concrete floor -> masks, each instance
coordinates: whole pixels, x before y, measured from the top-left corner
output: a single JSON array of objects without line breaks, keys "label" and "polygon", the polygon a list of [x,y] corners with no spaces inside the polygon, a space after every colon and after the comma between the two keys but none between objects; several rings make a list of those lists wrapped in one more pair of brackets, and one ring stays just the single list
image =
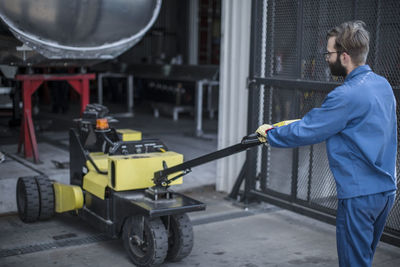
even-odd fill
[{"label": "concrete floor", "polygon": [[[193,169],[193,172],[184,178],[184,184],[174,188],[207,204],[206,211],[190,213],[195,235],[192,253],[180,263],[165,263],[164,266],[243,266],[247,267],[266,266],[338,266],[337,261],[334,226],[264,203],[252,204],[245,209],[233,202],[225,199],[226,194],[214,191],[216,162],[214,162]],[[48,128],[37,131],[42,164],[36,165],[16,154],[16,141],[17,131],[13,133],[8,130],[4,121],[0,120],[0,150],[6,152],[6,161],[0,164],[0,214],[0,260],[0,266],[132,266],[120,240],[111,240],[92,228],[79,218],[68,214],[59,214],[49,221],[30,224],[23,224],[15,214],[15,183],[18,176],[33,175],[43,172],[56,180],[68,182],[68,170],[56,168],[51,159],[63,162],[68,161],[68,140],[65,128],[71,126],[70,117],[45,113],[40,117],[44,126],[49,120],[53,121]],[[184,117],[174,123],[170,117],[153,118],[151,113],[136,113],[134,118],[119,118],[122,126],[142,130],[144,136],[160,138],[171,150],[183,153],[187,160],[216,150],[216,120],[205,120],[205,131],[215,137],[211,139],[200,139],[192,137],[195,127],[191,117]],[[374,266],[400,266],[400,248],[380,242],[374,261]]]}]

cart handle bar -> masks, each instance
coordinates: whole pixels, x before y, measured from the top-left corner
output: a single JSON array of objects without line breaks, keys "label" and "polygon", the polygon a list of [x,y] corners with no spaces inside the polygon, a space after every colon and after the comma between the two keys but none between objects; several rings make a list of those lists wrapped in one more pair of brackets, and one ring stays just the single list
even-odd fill
[{"label": "cart handle bar", "polygon": [[240,143],[217,151],[204,155],[194,159],[190,160],[178,165],[155,172],[153,180],[156,186],[168,186],[169,182],[167,176],[180,171],[184,171],[184,174],[178,176],[180,177],[189,172],[191,168],[197,166],[225,157],[229,156],[236,153],[241,152],[255,146],[262,144],[258,139],[258,134],[254,133],[244,137],[243,138]]}]

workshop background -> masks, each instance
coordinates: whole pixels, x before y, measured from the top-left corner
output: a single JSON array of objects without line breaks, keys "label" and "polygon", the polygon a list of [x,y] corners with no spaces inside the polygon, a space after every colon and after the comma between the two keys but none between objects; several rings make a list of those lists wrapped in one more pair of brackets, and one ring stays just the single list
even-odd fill
[{"label": "workshop background", "polygon": [[[79,117],[85,101],[85,89],[88,93],[87,103],[103,103],[121,123],[142,131],[147,136],[160,138],[174,149],[185,151],[188,159],[236,144],[246,135],[254,132],[260,124],[300,118],[311,109],[320,105],[327,94],[343,81],[332,77],[322,54],[326,48],[326,32],[333,26],[345,21],[357,19],[364,20],[371,35],[370,50],[367,62],[375,72],[387,78],[393,88],[397,101],[400,101],[400,2],[396,0],[266,0],[240,1],[218,0],[173,0],[153,1],[157,5],[145,7],[143,12],[134,9],[135,4],[117,20],[120,11],[116,3],[88,1],[80,7],[77,1],[29,1],[1,0],[0,6],[0,219],[16,214],[15,185],[19,175],[46,174],[59,181],[68,182],[68,129],[73,126],[73,119]],[[181,191],[207,186],[242,205],[263,201],[334,225],[337,205],[335,183],[328,166],[324,143],[312,146],[283,150],[263,146],[221,159],[189,175]],[[395,203],[388,220],[382,240],[400,247],[400,194],[398,190]],[[23,104],[24,92],[31,87],[31,106],[28,113]],[[0,246],[0,259],[15,250]],[[38,86],[29,76],[43,75]],[[103,35],[110,27],[116,30],[111,37]],[[25,147],[32,139],[32,131],[37,135],[33,145]],[[57,75],[63,77],[55,81],[45,75]],[[73,75],[79,82],[69,80]],[[128,17],[129,11],[137,17]],[[57,45],[63,41],[68,45]]]}]

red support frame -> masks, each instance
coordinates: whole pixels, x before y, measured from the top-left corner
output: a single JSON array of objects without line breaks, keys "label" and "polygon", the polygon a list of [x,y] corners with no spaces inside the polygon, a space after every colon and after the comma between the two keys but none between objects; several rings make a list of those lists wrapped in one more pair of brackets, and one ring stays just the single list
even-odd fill
[{"label": "red support frame", "polygon": [[24,154],[25,158],[29,158],[33,157],[34,163],[39,163],[39,156],[37,144],[32,117],[32,104],[31,99],[32,95],[44,81],[67,81],[72,87],[76,91],[81,95],[81,108],[80,113],[82,114],[87,104],[89,104],[89,80],[95,79],[95,74],[53,74],[55,75],[47,74],[45,75],[37,74],[31,75],[17,75],[16,80],[22,81],[23,112],[23,118],[21,124],[20,134],[18,146],[18,153],[20,153],[22,144],[24,144]]}]

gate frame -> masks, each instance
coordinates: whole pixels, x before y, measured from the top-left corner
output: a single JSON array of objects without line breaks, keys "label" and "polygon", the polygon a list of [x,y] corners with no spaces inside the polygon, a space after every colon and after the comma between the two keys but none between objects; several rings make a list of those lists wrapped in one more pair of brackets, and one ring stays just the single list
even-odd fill
[{"label": "gate frame", "polygon": [[[247,151],[245,163],[232,192],[229,197],[236,198],[239,190],[240,183],[245,180],[244,190],[242,200],[246,204],[253,201],[265,201],[275,205],[318,220],[334,225],[336,224],[336,211],[332,212],[333,209],[325,208],[321,206],[318,209],[310,207],[306,201],[297,198],[297,171],[299,152],[298,148],[293,149],[293,169],[290,195],[266,189],[264,192],[256,190],[257,172],[257,148],[253,148]],[[271,78],[264,78],[257,76],[256,71],[260,61],[256,59],[256,51],[259,51],[260,43],[258,43],[260,30],[257,23],[262,20],[262,14],[260,12],[264,0],[254,0],[252,3],[250,49],[250,62],[248,82],[249,95],[248,100],[248,113],[247,132],[250,133],[259,126],[257,114],[260,112],[259,106],[260,86],[271,87],[281,87],[297,89],[309,89],[327,92],[339,86],[342,83],[304,80]],[[386,229],[382,235],[381,240],[387,243],[400,247],[400,233]],[[301,44],[300,40],[302,28],[302,12],[298,12],[297,29],[297,42]],[[301,53],[297,54],[297,70],[301,78]],[[266,171],[266,162],[262,162],[262,171]],[[301,11],[303,0],[297,0]],[[263,149],[263,154],[262,158],[266,158],[266,149]],[[264,109],[264,119],[267,111]]]}]

